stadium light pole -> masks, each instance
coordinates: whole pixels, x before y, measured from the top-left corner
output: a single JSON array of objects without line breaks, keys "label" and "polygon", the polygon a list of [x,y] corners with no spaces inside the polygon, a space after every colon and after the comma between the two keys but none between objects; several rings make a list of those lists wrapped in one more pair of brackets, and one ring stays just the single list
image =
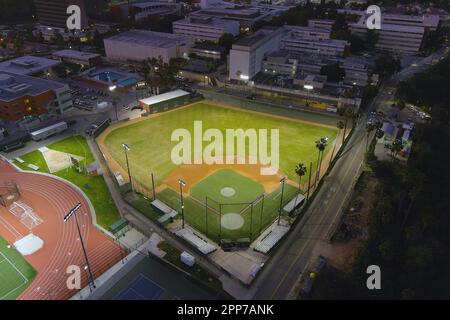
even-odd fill
[{"label": "stadium light pole", "polygon": [[183,191],[183,187],[187,186],[186,185],[186,182],[184,180],[180,179],[178,179],[178,182],[180,186],[180,190],[181,204],[182,222],[182,226],[183,230],[185,226],[184,206]]},{"label": "stadium light pole", "polygon": [[115,92],[117,88],[117,85],[111,85],[109,88],[110,93],[111,91],[113,101],[113,105],[115,109],[116,120],[119,121],[118,111],[117,107],[117,103],[116,99]]},{"label": "stadium light pole", "polygon": [[130,170],[128,155],[128,151],[130,151],[131,150],[128,144],[124,143],[123,142],[122,146],[124,149],[126,160],[127,170],[131,187],[131,190],[134,191],[133,187],[132,178]]},{"label": "stadium light pole", "polygon": [[89,287],[92,294],[92,286],[94,289],[96,288],[93,276],[91,270],[88,258],[80,228],[79,223],[77,218],[77,214],[82,205],[79,202],[75,207],[70,210],[64,217],[64,222],[68,222],[70,218],[74,217],[75,219],[76,224],[78,233],[80,240],[86,264],[85,269],[87,273],[88,277]]},{"label": "stadium light pole", "polygon": [[282,188],[280,201],[279,214],[278,219],[278,223],[276,224],[280,225],[281,216],[282,208],[283,199],[284,189],[286,178],[287,177],[282,177],[280,180],[281,185],[282,183]]},{"label": "stadium light pole", "polygon": [[311,85],[306,84],[302,87],[307,90],[307,103],[309,107],[310,94],[310,90],[311,91],[315,88]]}]

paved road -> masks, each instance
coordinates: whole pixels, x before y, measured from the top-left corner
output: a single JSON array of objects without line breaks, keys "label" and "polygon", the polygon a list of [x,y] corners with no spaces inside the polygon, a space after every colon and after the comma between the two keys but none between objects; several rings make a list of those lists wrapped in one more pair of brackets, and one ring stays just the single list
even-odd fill
[{"label": "paved road", "polygon": [[[301,275],[305,273],[310,263],[316,258],[315,249],[321,241],[325,239],[332,225],[336,220],[346,200],[347,196],[351,194],[355,182],[359,175],[359,169],[363,163],[366,146],[366,136],[365,125],[368,113],[381,105],[389,103],[391,97],[387,88],[381,87],[380,92],[361,119],[338,161],[328,177],[326,177],[323,185],[301,222],[295,226],[267,264],[253,285],[257,291],[253,299],[286,299]],[[405,80],[417,72],[422,71],[428,67],[432,60],[438,59],[445,54],[443,48],[430,57],[424,59],[415,65],[406,68],[387,83],[392,86],[399,81]]]}]

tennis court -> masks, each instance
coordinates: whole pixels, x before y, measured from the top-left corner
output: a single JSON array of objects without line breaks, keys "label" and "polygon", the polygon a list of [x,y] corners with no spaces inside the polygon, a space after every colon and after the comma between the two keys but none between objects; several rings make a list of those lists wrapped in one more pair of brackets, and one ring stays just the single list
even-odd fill
[{"label": "tennis court", "polygon": [[117,296],[114,300],[156,300],[164,294],[165,290],[159,286],[143,274],[139,274],[132,283]]}]

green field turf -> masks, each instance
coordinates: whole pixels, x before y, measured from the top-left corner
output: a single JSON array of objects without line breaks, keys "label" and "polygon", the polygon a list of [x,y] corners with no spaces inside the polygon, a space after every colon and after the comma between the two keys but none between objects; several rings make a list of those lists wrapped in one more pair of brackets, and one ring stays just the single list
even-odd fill
[{"label": "green field turf", "polygon": [[[206,197],[208,197],[220,203],[226,204],[237,203],[249,203],[255,200],[257,196],[261,195],[265,192],[264,188],[260,183],[245,177],[230,169],[222,169],[217,171],[213,174],[199,182],[190,189],[190,195],[203,202],[204,202]],[[235,195],[228,197],[222,195],[221,190],[226,187],[231,187],[236,191]],[[212,202],[210,206],[215,206]]]},{"label": "green field turf", "polygon": [[36,276],[36,272],[33,268],[12,246],[10,248],[7,241],[0,237],[0,300],[14,300],[28,287]]},{"label": "green field turf", "polygon": [[[236,240],[246,238],[253,240],[278,217],[281,197],[281,186],[273,192],[264,196],[264,200],[254,201],[264,193],[264,188],[259,183],[228,169],[222,169],[201,181],[191,188],[190,196],[184,198],[185,208],[185,219],[188,224],[218,243],[222,239]],[[234,230],[228,230],[220,225],[220,216],[229,213],[239,213],[245,222],[241,228]],[[167,187],[156,196],[173,208],[181,212],[181,204],[180,194]],[[296,187],[286,184],[283,197],[283,207],[299,192]],[[233,197],[225,197],[221,195],[221,188],[230,187],[237,191]],[[206,207],[206,195],[208,199],[208,211]]]},{"label": "green field turf", "polygon": [[[54,173],[54,175],[65,179],[73,183],[83,190],[90,200],[95,209],[98,224],[107,229],[113,223],[120,219],[120,215],[111,196],[104,180],[102,176],[92,177],[85,172],[82,174],[77,173],[73,167]],[[79,135],[74,137],[70,137],[47,146],[50,149],[81,156],[85,159],[81,163],[82,166],[86,166],[93,162],[94,158],[85,139]],[[49,173],[46,163],[41,153],[37,150],[24,155],[20,157],[26,162],[22,164],[15,162],[15,164],[25,170],[30,170],[26,165],[33,164],[40,167],[39,172]]]},{"label": "green field turf", "polygon": [[297,180],[294,170],[297,163],[302,162],[307,166],[311,162],[315,163],[317,159],[317,151],[315,147],[315,141],[325,136],[329,137],[329,151],[337,135],[337,129],[277,118],[269,115],[251,113],[241,110],[224,108],[202,103],[198,103],[189,107],[170,112],[114,130],[108,134],[105,140],[105,144],[111,154],[120,165],[125,168],[125,158],[122,143],[127,143],[130,147],[129,157],[131,172],[135,180],[150,188],[151,184],[150,172],[154,172],[157,185],[161,183],[168,174],[177,167],[171,160],[171,151],[177,143],[170,140],[173,130],[180,128],[188,129],[193,136],[193,123],[197,120],[203,120],[203,130],[217,127],[223,134],[226,129],[280,129],[280,170],[292,180]]}]

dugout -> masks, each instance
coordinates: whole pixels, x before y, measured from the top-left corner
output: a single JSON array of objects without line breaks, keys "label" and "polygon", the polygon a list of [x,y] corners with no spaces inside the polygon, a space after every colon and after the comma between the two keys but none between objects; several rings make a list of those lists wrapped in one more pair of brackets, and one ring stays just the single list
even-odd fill
[{"label": "dugout", "polygon": [[166,93],[150,97],[139,101],[140,106],[148,113],[156,113],[166,111],[174,108],[180,106],[184,105],[190,102],[191,98],[191,93],[180,89],[172,91]]}]

